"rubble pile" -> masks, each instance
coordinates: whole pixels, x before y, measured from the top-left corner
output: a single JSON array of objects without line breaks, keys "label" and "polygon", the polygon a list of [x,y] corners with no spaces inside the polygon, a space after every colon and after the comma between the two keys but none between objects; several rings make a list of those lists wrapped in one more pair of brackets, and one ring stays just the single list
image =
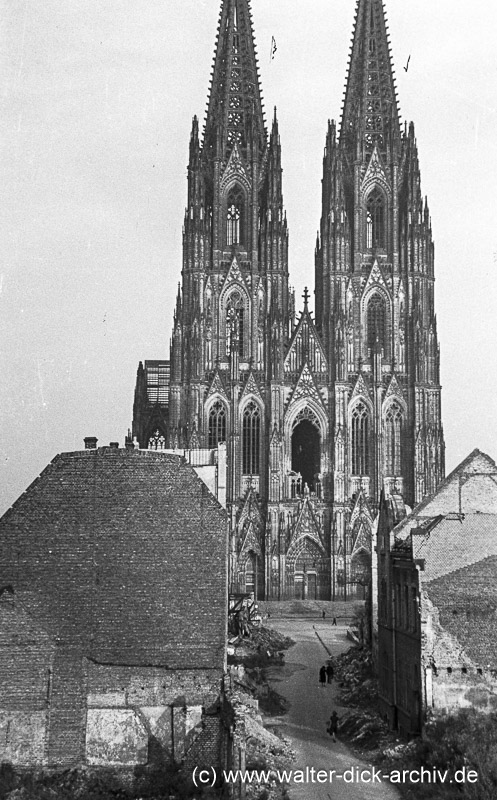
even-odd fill
[{"label": "rubble pile", "polygon": [[333,664],[335,672],[335,678],[341,689],[340,699],[343,705],[365,707],[376,707],[378,693],[377,680],[373,677],[372,660],[371,653],[365,648],[352,647],[345,653],[334,659]]},{"label": "rubble pile", "polygon": [[251,639],[257,647],[263,647],[268,651],[275,653],[278,653],[290,648],[295,643],[292,639],[283,635],[275,630],[263,627],[253,629],[251,636]]},{"label": "rubble pile", "polygon": [[259,686],[241,664],[230,668],[231,687],[230,702],[234,712],[235,728],[243,736],[245,744],[245,766],[247,770],[263,771],[269,773],[267,782],[247,784],[246,789],[247,800],[284,800],[285,796],[284,788],[277,783],[277,769],[288,768],[295,756],[287,739],[281,738],[266,728],[260,713],[257,695]]},{"label": "rubble pile", "polygon": [[416,739],[408,742],[394,742],[391,746],[384,749],[383,754],[385,758],[393,761],[406,759],[405,758],[415,752],[418,743]]},{"label": "rubble pile", "polygon": [[369,750],[375,750],[379,748],[382,752],[385,745],[390,739],[390,734],[387,726],[376,712],[362,709],[351,713],[343,721],[340,726],[340,735],[347,739],[351,743],[362,749]]},{"label": "rubble pile", "polygon": [[340,724],[339,732],[348,742],[364,751],[368,751],[369,757],[374,758],[384,752],[385,748],[393,744],[393,737],[386,724],[381,718],[378,711],[378,691],[377,680],[373,677],[372,658],[370,651],[361,647],[353,647],[333,660],[336,680],[340,688],[340,704],[350,709]]},{"label": "rubble pile", "polygon": [[244,688],[259,699],[265,712],[271,714],[284,713],[286,709],[283,699],[269,687],[266,678],[266,668],[281,665],[284,661],[284,651],[294,644],[292,640],[271,629],[260,627],[252,627],[248,636],[242,637],[233,637],[229,640],[228,663],[231,667],[243,666],[243,676]]},{"label": "rubble pile", "polygon": [[261,784],[250,784],[246,786],[246,800],[284,800],[287,796],[285,788],[278,784],[276,770],[288,768],[295,756],[287,739],[279,737],[264,726],[261,710],[266,714],[285,714],[286,706],[284,699],[268,686],[265,668],[283,663],[284,650],[289,648],[294,642],[276,631],[259,626],[250,626],[249,635],[230,639],[233,652],[229,659],[230,690],[229,699],[235,714],[235,728],[244,731],[246,769],[269,772],[269,781]]}]

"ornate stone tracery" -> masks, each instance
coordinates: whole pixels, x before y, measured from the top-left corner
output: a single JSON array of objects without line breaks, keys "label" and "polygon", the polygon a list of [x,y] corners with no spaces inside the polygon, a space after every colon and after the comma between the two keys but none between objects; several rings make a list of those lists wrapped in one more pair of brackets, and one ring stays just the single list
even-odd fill
[{"label": "ornate stone tracery", "polygon": [[221,0],[219,30],[204,134],[195,118],[192,126],[181,287],[176,301],[166,398],[151,403],[146,368],[138,374],[133,431],[142,446],[195,447],[193,458],[213,466],[223,444],[227,465],[223,481],[230,520],[230,577],[232,590],[277,598],[296,597],[321,599],[363,597],[370,564],[372,518],[381,493],[402,492],[410,506],[436,487],[444,473],[444,444],[441,418],[439,353],[433,290],[434,270],[431,225],[427,203],[422,195],[416,139],[413,126],[401,131],[382,0],[359,0],[341,123],[328,125],[323,166],[321,221],[315,256],[315,313],[309,307],[311,293],[305,288],[302,313],[295,315],[295,298],[288,282],[288,232],[282,192],[281,144],[276,113],[268,134],[263,115],[249,0]]}]

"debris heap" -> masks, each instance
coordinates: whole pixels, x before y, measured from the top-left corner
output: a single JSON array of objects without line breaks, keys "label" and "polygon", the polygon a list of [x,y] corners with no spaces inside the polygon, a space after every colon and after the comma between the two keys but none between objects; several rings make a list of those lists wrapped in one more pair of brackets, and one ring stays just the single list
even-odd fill
[{"label": "debris heap", "polygon": [[257,625],[249,625],[248,635],[232,637],[229,641],[231,652],[229,659],[229,701],[234,711],[235,727],[245,749],[245,761],[246,769],[267,772],[269,780],[260,784],[251,784],[246,786],[246,800],[283,800],[287,796],[285,788],[277,783],[277,769],[288,768],[294,757],[289,741],[276,735],[264,727],[261,709],[266,714],[281,714],[286,712],[285,700],[268,686],[265,668],[283,663],[285,650],[292,645],[293,641],[273,630]]},{"label": "debris heap", "polygon": [[370,651],[361,647],[352,647],[345,653],[337,657],[333,663],[336,681],[340,687],[340,704],[351,710],[343,720],[340,727],[340,734],[351,743],[362,749],[370,751],[376,750],[383,751],[384,747],[391,741],[391,735],[386,724],[381,718],[378,711],[378,692],[377,679],[373,676],[372,663],[372,657]]}]

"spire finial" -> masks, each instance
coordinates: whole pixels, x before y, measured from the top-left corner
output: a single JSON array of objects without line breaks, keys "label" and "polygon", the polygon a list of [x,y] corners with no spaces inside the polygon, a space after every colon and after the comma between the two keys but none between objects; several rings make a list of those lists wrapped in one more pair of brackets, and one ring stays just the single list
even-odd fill
[{"label": "spire finial", "polygon": [[371,153],[376,144],[382,153],[387,149],[390,136],[400,137],[400,129],[399,116],[386,18],[382,0],[358,0],[344,103],[343,107],[340,134],[340,142],[348,142],[351,148],[361,141],[367,152]]},{"label": "spire finial", "polygon": [[225,156],[236,145],[242,148],[249,147],[252,140],[263,152],[266,142],[266,138],[259,73],[249,0],[222,0],[218,34],[204,136],[204,143],[214,147],[216,142]]},{"label": "spire finial", "polygon": [[308,288],[309,287],[305,286],[303,294],[304,304],[304,312],[308,311],[308,307],[309,293]]}]

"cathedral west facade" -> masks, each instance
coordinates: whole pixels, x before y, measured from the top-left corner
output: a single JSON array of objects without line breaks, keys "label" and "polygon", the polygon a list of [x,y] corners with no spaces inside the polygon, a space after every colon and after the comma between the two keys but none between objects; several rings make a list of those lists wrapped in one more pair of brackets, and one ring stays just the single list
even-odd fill
[{"label": "cathedral west facade", "polygon": [[233,591],[254,591],[257,597],[326,599],[362,597],[370,574],[373,525],[381,492],[401,494],[411,506],[436,489],[444,474],[444,445],[440,406],[439,351],[434,303],[434,252],[428,206],[421,193],[417,146],[413,125],[401,128],[382,0],[358,0],[341,126],[329,123],[323,161],[322,214],[315,254],[315,317],[310,313],[307,289],[298,315],[289,286],[287,221],[283,201],[280,135],[275,111],[269,135],[265,128],[249,0],[223,0],[205,126],[201,135],[196,117],[193,122],[188,172],[188,198],[184,224],[182,280],[177,299],[169,360],[139,364],[132,430],[141,448],[187,449],[208,460],[221,442],[226,444],[227,466],[226,497],[231,523],[230,585]]}]

